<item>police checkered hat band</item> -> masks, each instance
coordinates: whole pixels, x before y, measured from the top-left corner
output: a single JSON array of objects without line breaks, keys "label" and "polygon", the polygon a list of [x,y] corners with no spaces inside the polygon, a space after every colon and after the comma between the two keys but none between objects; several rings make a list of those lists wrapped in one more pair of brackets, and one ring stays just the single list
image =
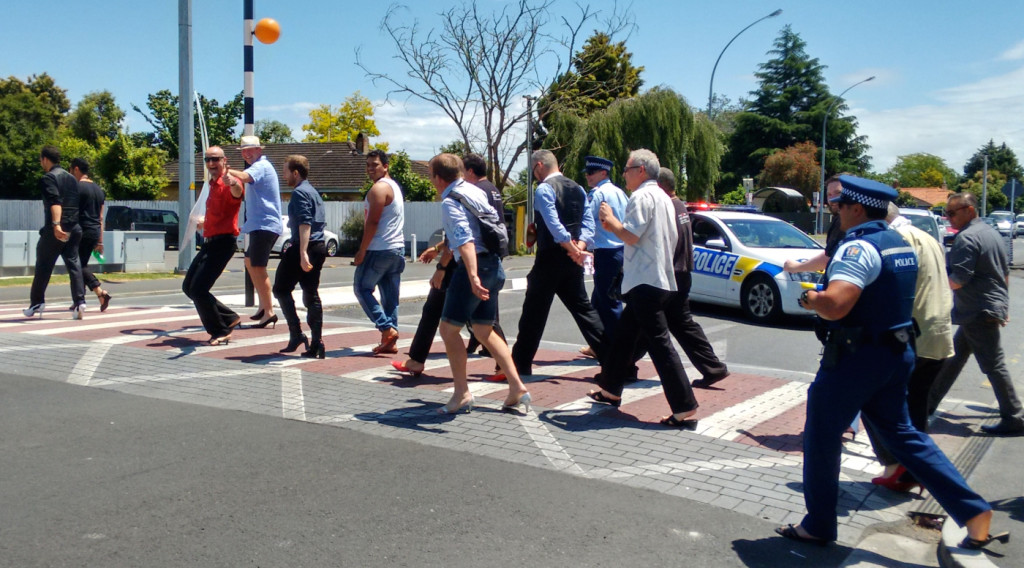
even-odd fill
[{"label": "police checkered hat band", "polygon": [[858,203],[866,207],[881,209],[887,208],[889,203],[897,198],[898,194],[895,189],[880,182],[855,176],[843,175],[838,177],[842,187],[840,195],[830,201],[837,203]]},{"label": "police checkered hat band", "polygon": [[586,156],[583,171],[586,172],[591,172],[599,170],[611,171],[614,163],[610,160],[596,156]]}]

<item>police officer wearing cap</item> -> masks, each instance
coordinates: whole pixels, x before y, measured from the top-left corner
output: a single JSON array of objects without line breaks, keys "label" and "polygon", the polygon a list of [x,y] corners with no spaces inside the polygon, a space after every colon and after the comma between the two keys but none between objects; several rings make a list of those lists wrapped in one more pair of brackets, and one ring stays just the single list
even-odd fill
[{"label": "police officer wearing cap", "polygon": [[[594,254],[594,271],[591,304],[597,312],[604,326],[606,341],[610,344],[623,308],[616,285],[617,278],[623,267],[623,242],[611,232],[596,223],[593,232],[585,226],[580,237],[587,245],[587,250]],[[614,164],[610,160],[595,156],[586,156],[583,171],[588,185],[592,189],[587,198],[587,207],[594,219],[598,219],[601,203],[608,203],[617,219],[624,219],[628,199],[624,191],[611,182],[609,176]],[[588,347],[584,349],[584,354],[593,356]]]},{"label": "police officer wearing cap", "polygon": [[804,492],[807,514],[799,524],[776,528],[777,534],[799,541],[824,544],[837,539],[836,507],[838,500],[842,434],[859,411],[897,459],[912,473],[959,525],[967,527],[968,535],[961,546],[979,548],[1007,536],[990,536],[991,506],[968,486],[955,467],[928,436],[911,426],[906,403],[907,382],[914,364],[912,311],[917,273],[917,256],[898,232],[889,230],[885,220],[888,203],[898,196],[893,188],[872,180],[846,175],[840,177],[842,191],[836,199],[841,227],[847,233],[826,268],[826,286],[821,292],[805,291],[799,302],[820,317],[819,334],[825,344],[819,370],[809,389],[804,434]]}]

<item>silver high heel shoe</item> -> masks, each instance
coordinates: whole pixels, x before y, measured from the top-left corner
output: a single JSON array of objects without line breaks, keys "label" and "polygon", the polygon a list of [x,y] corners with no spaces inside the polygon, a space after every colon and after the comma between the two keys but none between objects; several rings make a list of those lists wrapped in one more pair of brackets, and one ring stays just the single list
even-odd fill
[{"label": "silver high heel shoe", "polygon": [[467,413],[471,412],[475,403],[475,397],[471,394],[470,400],[466,403],[456,409],[452,409],[447,405],[442,406],[441,408],[437,409],[437,414],[448,415],[458,414],[463,412]]},{"label": "silver high heel shoe", "polygon": [[525,392],[516,403],[512,404],[503,404],[501,410],[506,412],[516,410],[521,404],[524,408],[525,412],[530,412],[532,398],[529,392]]},{"label": "silver high heel shoe", "polygon": [[26,317],[33,317],[38,314],[41,318],[43,312],[45,308],[45,303],[40,303],[31,306],[23,311],[23,315]]}]

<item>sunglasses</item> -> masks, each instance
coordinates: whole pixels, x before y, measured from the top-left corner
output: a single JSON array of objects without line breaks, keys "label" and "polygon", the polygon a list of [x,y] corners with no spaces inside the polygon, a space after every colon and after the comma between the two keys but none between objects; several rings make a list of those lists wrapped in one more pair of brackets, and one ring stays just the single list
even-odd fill
[{"label": "sunglasses", "polygon": [[213,162],[217,162],[223,159],[223,157],[206,157],[205,156],[204,161],[208,163]]}]

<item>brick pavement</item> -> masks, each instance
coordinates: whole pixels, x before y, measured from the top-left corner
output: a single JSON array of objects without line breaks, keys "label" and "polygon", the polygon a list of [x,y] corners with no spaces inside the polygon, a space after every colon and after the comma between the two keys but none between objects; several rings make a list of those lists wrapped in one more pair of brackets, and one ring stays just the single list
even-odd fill
[{"label": "brick pavement", "polygon": [[[478,357],[470,360],[469,371],[478,409],[469,415],[441,416],[434,411],[449,399],[451,374],[438,339],[424,375],[414,379],[393,371],[386,356],[374,357],[370,351],[379,336],[373,328],[356,322],[328,321],[325,326],[328,360],[312,360],[276,353],[289,337],[285,329],[237,330],[230,345],[210,348],[192,306],[137,308],[118,306],[103,314],[88,312],[84,321],[72,321],[69,313],[47,313],[43,319],[23,319],[19,308],[0,307],[0,360],[10,370],[31,376],[162,399],[270,415],[404,439],[648,489],[706,503],[780,524],[800,521],[803,512],[801,439],[808,374],[744,368],[710,390],[698,390],[700,425],[695,432],[665,429],[656,420],[669,412],[651,363],[640,362],[640,382],[628,386],[621,409],[592,404],[584,395],[592,387],[593,361],[568,351],[541,349],[528,382],[536,407],[530,414],[500,412],[505,386],[479,380],[493,371],[493,360]],[[901,519],[921,500],[870,486],[869,479],[880,471],[863,434],[844,451],[840,504],[840,542],[857,543],[865,526]],[[964,445],[962,427],[952,418],[935,438],[951,455]],[[413,333],[405,331],[399,347],[406,347]]]}]

